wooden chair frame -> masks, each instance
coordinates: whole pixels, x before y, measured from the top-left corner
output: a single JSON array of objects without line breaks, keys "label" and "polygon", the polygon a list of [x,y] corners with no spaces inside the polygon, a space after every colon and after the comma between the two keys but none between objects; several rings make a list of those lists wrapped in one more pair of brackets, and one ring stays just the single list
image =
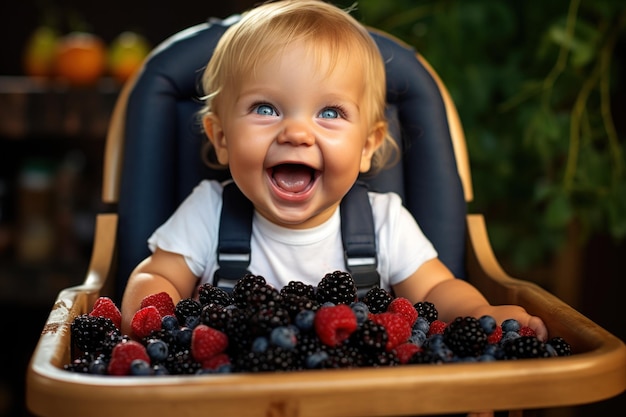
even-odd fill
[{"label": "wooden chair frame", "polygon": [[[109,293],[116,248],[117,214],[110,213],[97,215],[94,246],[90,264],[83,283],[60,292],[47,320],[27,371],[26,404],[32,413],[45,417],[97,417],[149,415],[153,417],[177,415],[213,415],[223,417],[319,417],[419,415],[465,412],[475,410],[509,410],[509,415],[521,415],[523,410],[576,405],[600,401],[621,394],[626,388],[626,347],[623,342],[551,294],[531,282],[510,277],[500,266],[491,248],[486,230],[484,217],[480,214],[467,214],[467,239],[468,279],[481,290],[492,303],[514,303],[543,318],[551,334],[563,336],[572,346],[574,355],[560,358],[435,365],[410,365],[388,368],[371,368],[283,373],[148,377],[118,377],[75,374],[61,369],[70,359],[70,324],[76,316],[88,312],[99,295]],[[123,88],[112,117],[106,145],[102,198],[106,202],[116,204],[119,190],[125,105],[134,81],[130,81]],[[471,174],[464,135],[456,109],[446,89],[431,69],[443,92],[459,171],[467,202],[472,200]]]}]

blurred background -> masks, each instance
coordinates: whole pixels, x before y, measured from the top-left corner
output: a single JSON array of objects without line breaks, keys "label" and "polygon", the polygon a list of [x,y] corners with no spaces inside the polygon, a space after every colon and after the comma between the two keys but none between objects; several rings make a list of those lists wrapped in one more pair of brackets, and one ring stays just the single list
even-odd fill
[{"label": "blurred background", "polygon": [[[626,318],[618,308],[626,291],[626,209],[625,108],[626,8],[621,0],[494,1],[490,0],[360,0],[353,14],[364,23],[385,30],[416,48],[434,67],[452,94],[465,129],[473,174],[474,198],[468,211],[484,213],[495,253],[509,274],[536,282],[618,337],[626,341]],[[107,123],[121,85],[133,68],[133,60],[171,35],[212,16],[223,18],[257,4],[251,0],[212,1],[180,0],[159,6],[145,0],[114,0],[92,3],[75,0],[22,1],[0,4],[2,47],[0,66],[0,314],[15,318],[1,348],[0,416],[29,416],[24,407],[24,376],[28,361],[58,291],[83,280],[90,253],[95,214],[105,209],[100,200],[101,171]],[[544,416],[622,415],[626,405],[626,394],[595,404],[539,412]],[[55,69],[68,75],[64,80],[50,80],[46,75],[50,46],[62,39],[66,42],[65,62]],[[91,44],[92,54],[83,58],[73,55],[77,31],[92,35],[79,40]],[[336,1],[339,6],[350,7],[353,1]]]}]

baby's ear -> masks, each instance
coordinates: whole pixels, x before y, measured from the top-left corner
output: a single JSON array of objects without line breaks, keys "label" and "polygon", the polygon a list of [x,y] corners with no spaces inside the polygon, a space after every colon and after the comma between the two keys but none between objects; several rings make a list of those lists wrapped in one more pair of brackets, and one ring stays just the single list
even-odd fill
[{"label": "baby's ear", "polygon": [[387,124],[381,120],[375,124],[371,130],[363,147],[360,168],[360,172],[365,173],[370,170],[372,158],[374,154],[382,144],[387,133]]},{"label": "baby's ear", "polygon": [[228,165],[228,152],[226,144],[226,140],[220,119],[215,113],[208,113],[203,118],[203,124],[205,132],[214,149],[219,163],[223,165]]}]

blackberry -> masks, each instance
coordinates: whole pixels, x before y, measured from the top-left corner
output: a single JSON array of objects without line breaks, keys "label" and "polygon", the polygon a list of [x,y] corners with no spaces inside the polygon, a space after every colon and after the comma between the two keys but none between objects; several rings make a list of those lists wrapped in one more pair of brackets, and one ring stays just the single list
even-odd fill
[{"label": "blackberry", "polygon": [[357,288],[353,278],[348,272],[336,271],[325,275],[319,282],[317,287],[316,298],[319,304],[329,302],[336,304],[350,304],[357,300]]},{"label": "blackberry", "polygon": [[548,344],[553,347],[555,351],[558,356],[570,356],[572,353],[570,344],[561,337],[553,337],[547,341],[547,345]]},{"label": "blackberry", "polygon": [[266,281],[265,278],[259,275],[250,274],[246,274],[240,279],[236,283],[233,288],[232,295],[234,302],[237,307],[244,308],[247,306],[248,298],[252,290],[256,287],[262,285],[266,285]]},{"label": "blackberry", "polygon": [[250,290],[247,299],[247,307],[251,307],[255,309],[270,308],[276,308],[280,303],[282,298],[279,291],[267,283],[262,285],[258,285]]},{"label": "blackberry", "polygon": [[328,354],[328,358],[322,363],[322,368],[327,369],[349,369],[362,366],[364,362],[361,352],[356,348],[347,344],[343,344],[335,347],[329,347],[325,350]]},{"label": "blackberry", "polygon": [[300,311],[307,310],[316,311],[320,305],[316,301],[305,296],[300,296],[293,293],[288,293],[282,294],[281,291],[282,296],[281,303],[281,307],[288,311],[290,316],[293,321]]},{"label": "blackberry", "polygon": [[[295,349],[298,356],[298,361],[300,364],[305,365],[307,359],[312,355],[325,350],[325,347],[317,336],[313,333],[301,333],[298,337],[298,342]],[[315,365],[318,365],[317,361]]]},{"label": "blackberry", "polygon": [[281,326],[286,326],[291,323],[291,320],[288,311],[282,308],[266,306],[254,311],[250,316],[248,321],[249,325],[249,331],[252,337],[261,336],[268,336],[272,329]]},{"label": "blackberry", "polygon": [[170,375],[187,375],[194,374],[201,368],[201,364],[195,361],[189,349],[185,349],[176,352],[168,356],[168,357],[163,363]]},{"label": "blackberry", "polygon": [[422,302],[418,302],[413,305],[418,313],[418,317],[422,317],[426,319],[430,323],[438,319],[438,312],[434,304],[430,302],[424,301]]},{"label": "blackberry", "polygon": [[200,303],[204,306],[210,304],[217,304],[223,306],[227,306],[233,304],[233,299],[231,295],[227,292],[221,288],[214,286],[209,283],[203,283],[198,289],[198,298]]},{"label": "blackberry", "polygon": [[368,356],[367,359],[368,361],[362,364],[361,366],[379,367],[385,367],[396,366],[401,365],[397,356],[393,351],[389,352],[385,351],[381,351],[374,356]]},{"label": "blackberry", "polygon": [[361,324],[350,336],[349,343],[353,346],[357,348],[366,355],[376,355],[381,352],[385,351],[386,345],[388,341],[388,335],[386,330],[383,326],[368,319]]},{"label": "blackberry", "polygon": [[86,313],[75,318],[72,322],[70,329],[73,347],[84,353],[88,352],[94,354],[101,352],[110,353],[114,345],[121,337],[121,333],[110,318],[91,316]]},{"label": "blackberry", "polygon": [[298,369],[296,352],[291,349],[286,349],[276,346],[269,346],[266,350],[259,352],[248,351],[243,353],[234,359],[234,366],[235,372],[284,372]]},{"label": "blackberry", "polygon": [[250,348],[253,338],[250,331],[250,326],[249,322],[251,314],[251,310],[243,308],[232,309],[225,331],[228,337],[229,343],[228,350],[232,356],[236,356],[241,352],[248,350]]},{"label": "blackberry", "polygon": [[368,306],[370,312],[375,314],[379,313],[386,312],[389,305],[394,298],[392,294],[386,290],[382,288],[378,287],[373,287],[365,294],[361,300]]},{"label": "blackberry", "polygon": [[462,358],[479,356],[483,351],[487,343],[487,336],[482,328],[478,319],[468,316],[466,317],[458,317],[447,325],[443,334],[445,344],[458,356]]},{"label": "blackberry", "polygon": [[510,360],[519,359],[542,358],[547,358],[551,356],[545,344],[534,336],[521,336],[510,340],[502,345],[504,352],[504,359]]},{"label": "blackberry", "polygon": [[64,369],[71,372],[78,373],[86,374],[90,373],[89,368],[91,363],[94,359],[90,354],[86,354],[78,357],[68,364],[64,364]]},{"label": "blackberry", "polygon": [[175,315],[178,320],[178,322],[182,324],[186,323],[187,318],[191,316],[200,316],[202,308],[201,303],[191,298],[184,298],[179,300],[175,307]]},{"label": "blackberry", "polygon": [[312,300],[316,299],[315,292],[315,287],[311,285],[306,284],[300,281],[291,281],[281,289],[280,292],[283,297],[288,294],[292,294],[301,297],[305,297]]},{"label": "blackberry", "polygon": [[200,319],[201,323],[223,332],[226,328],[231,315],[232,309],[226,308],[220,304],[209,303],[203,307],[200,315]]}]

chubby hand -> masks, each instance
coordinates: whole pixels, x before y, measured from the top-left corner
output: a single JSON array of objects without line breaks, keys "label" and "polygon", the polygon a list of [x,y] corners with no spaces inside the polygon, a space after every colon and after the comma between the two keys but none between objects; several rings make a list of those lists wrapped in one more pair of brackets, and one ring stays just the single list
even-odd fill
[{"label": "chubby hand", "polygon": [[491,315],[500,324],[507,319],[514,319],[518,321],[521,326],[526,326],[534,330],[538,339],[544,342],[548,340],[548,330],[545,324],[541,318],[529,314],[523,307],[515,305],[499,305],[497,306],[490,306],[485,308],[481,308],[479,317],[482,315]]}]

